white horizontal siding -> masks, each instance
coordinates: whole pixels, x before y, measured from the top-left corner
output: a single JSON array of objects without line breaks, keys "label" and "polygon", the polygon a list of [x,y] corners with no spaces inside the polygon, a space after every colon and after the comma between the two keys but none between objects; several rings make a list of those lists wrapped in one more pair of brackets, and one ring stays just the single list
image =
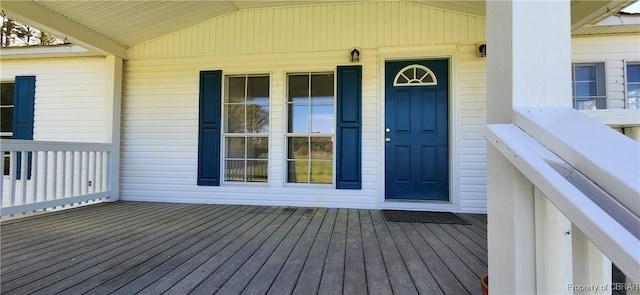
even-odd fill
[{"label": "white horizontal siding", "polygon": [[[455,64],[457,76],[453,78],[452,106],[458,113],[453,143],[460,151],[451,168],[460,179],[453,180],[457,203],[454,210],[470,212],[485,212],[486,150],[480,131],[486,120],[485,60],[475,56],[475,44],[484,40],[484,18],[400,2],[372,2],[310,5],[243,10],[210,20],[189,28],[131,47],[128,52],[130,59],[125,62],[123,98],[121,195],[124,200],[345,207],[373,208],[378,206],[382,195],[380,180],[384,178],[383,165],[379,162],[383,139],[381,117],[380,55],[382,50],[428,52],[431,45],[450,48],[458,54]],[[286,74],[293,72],[335,71],[337,65],[350,64],[348,54],[352,47],[360,49],[363,69],[362,190],[337,190],[330,186],[298,186],[285,183],[285,115]],[[264,185],[223,185],[219,187],[196,186],[199,71],[221,69],[224,74],[269,73],[271,90],[269,157],[269,183]]]},{"label": "white horizontal siding", "polygon": [[[242,54],[193,58],[135,60],[126,62],[125,75],[128,79],[124,88],[122,136],[122,198],[128,200],[169,201],[182,202],[320,206],[332,206],[370,208],[375,207],[377,194],[375,176],[377,152],[367,147],[376,145],[376,121],[364,121],[363,150],[368,151],[363,156],[363,190],[351,191],[341,190],[339,195],[332,186],[316,186],[308,187],[285,184],[285,121],[285,85],[286,73],[312,71],[335,71],[336,65],[345,63],[344,51],[331,52],[290,54],[285,62],[279,54],[260,54],[248,58]],[[269,73],[271,82],[269,184],[263,185],[224,185],[220,187],[196,186],[197,168],[198,81],[199,70],[224,69],[224,74],[251,73]],[[373,87],[366,85],[363,90],[363,117],[375,117],[377,113],[377,89],[374,82]],[[375,51],[363,50],[364,79],[377,80]],[[364,58],[366,52],[369,58]]]},{"label": "white horizontal siding", "polygon": [[34,125],[34,139],[46,141],[103,142],[105,141],[105,59],[98,57],[85,58],[62,58],[2,60],[0,78],[3,82],[15,80],[15,76],[31,75],[36,77]]},{"label": "white horizontal siding", "polygon": [[[260,53],[250,55],[234,54],[132,60],[126,62],[123,108],[121,197],[126,200],[215,203],[376,208],[380,193],[378,180],[382,172],[378,161],[381,124],[377,120],[381,108],[377,53],[377,49],[363,49],[361,53],[363,70],[363,179],[362,190],[336,190],[331,186],[304,186],[285,184],[285,112],[286,74],[292,72],[317,71],[335,71],[336,65],[347,64],[344,50],[288,53],[284,60],[280,54]],[[200,70],[222,69],[225,75],[243,73],[269,73],[271,78],[271,99],[269,183],[264,185],[242,185],[230,184],[217,187],[197,186],[198,75]],[[485,212],[486,150],[480,131],[486,120],[484,68],[485,60],[475,57],[475,45],[466,45],[459,48],[458,80],[455,86],[458,97],[452,107],[460,107],[460,127],[455,137],[460,147],[459,163],[451,169],[459,169],[460,212]]]},{"label": "white horizontal siding", "polygon": [[572,61],[577,63],[594,62],[605,62],[605,77],[607,102],[607,108],[612,109],[620,109],[625,108],[625,82],[624,69],[626,62],[636,62],[640,61],[640,34],[623,35],[591,36],[579,37],[572,38]]},{"label": "white horizontal siding", "polygon": [[480,133],[486,123],[486,59],[475,57],[475,45],[465,45],[459,47],[459,60],[458,79],[459,99],[458,106],[460,114],[458,141],[459,149],[459,179],[460,209],[464,212],[486,212],[486,142]]},{"label": "white horizontal siding", "polygon": [[281,52],[342,49],[357,47],[369,48],[373,47],[434,44],[474,43],[485,38],[485,22],[484,17],[459,13],[404,2],[373,2],[371,3],[337,3],[251,9],[243,9],[143,43],[132,46],[128,51],[128,58],[201,55],[221,53],[234,53]]}]

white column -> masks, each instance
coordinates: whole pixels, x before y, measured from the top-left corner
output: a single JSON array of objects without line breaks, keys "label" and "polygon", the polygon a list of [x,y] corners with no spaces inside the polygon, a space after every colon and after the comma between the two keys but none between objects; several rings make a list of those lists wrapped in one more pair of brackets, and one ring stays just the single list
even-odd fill
[{"label": "white column", "polygon": [[109,187],[111,194],[107,201],[112,202],[119,200],[120,152],[120,134],[121,112],[122,77],[123,63],[123,59],[112,55],[106,57],[105,80],[105,142],[111,143],[113,148],[109,160]]},{"label": "white column", "polygon": [[[571,106],[570,64],[571,60],[570,1],[487,1],[487,54],[488,124],[512,123],[512,108],[525,106]],[[488,241],[490,294],[532,294],[536,292],[534,200],[534,188],[499,152],[489,145],[488,150],[488,179],[487,184],[488,202]]]}]

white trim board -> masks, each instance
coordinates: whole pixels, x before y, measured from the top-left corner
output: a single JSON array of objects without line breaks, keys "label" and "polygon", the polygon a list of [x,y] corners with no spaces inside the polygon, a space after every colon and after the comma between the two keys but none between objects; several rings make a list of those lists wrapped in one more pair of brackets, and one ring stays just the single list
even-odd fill
[{"label": "white trim board", "polygon": [[[426,46],[403,48],[378,48],[378,76],[380,88],[378,100],[378,144],[377,148],[379,152],[377,168],[378,174],[378,201],[377,208],[382,209],[414,210],[433,211],[448,211],[457,212],[461,211],[460,203],[459,162],[459,152],[458,133],[459,129],[458,80],[458,61],[457,57],[458,51],[458,45],[444,45],[440,46]],[[437,201],[409,201],[385,200],[385,146],[384,142],[385,102],[385,61],[420,59],[439,59],[449,59],[449,167],[449,202]]]}]

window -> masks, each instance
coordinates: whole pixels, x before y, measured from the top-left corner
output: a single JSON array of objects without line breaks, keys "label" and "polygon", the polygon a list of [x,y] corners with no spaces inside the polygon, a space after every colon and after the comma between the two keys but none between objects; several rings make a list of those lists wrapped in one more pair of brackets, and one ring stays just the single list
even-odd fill
[{"label": "window", "polygon": [[635,63],[633,64],[627,64],[626,73],[627,81],[627,94],[626,92],[627,100],[627,109],[640,109],[640,63]]},{"label": "window", "polygon": [[287,102],[288,124],[286,137],[287,143],[287,183],[310,183],[329,184],[333,183],[333,171],[334,145],[333,141],[334,131],[334,73],[305,73],[288,75],[288,98]]},{"label": "window", "polygon": [[224,153],[224,182],[268,182],[269,102],[269,76],[263,75],[242,75],[240,76],[227,76],[224,104],[224,129],[223,133]]},{"label": "window", "polygon": [[605,80],[604,75],[604,63],[578,63],[572,65],[573,105],[575,109],[586,110],[602,109],[606,108]]},{"label": "window", "polygon": [[[14,92],[15,84],[12,82],[2,82],[0,85],[1,94],[0,99],[0,138],[9,138],[9,139],[13,137],[13,123],[14,101]],[[4,170],[3,175],[9,175],[9,166],[10,156],[8,152],[3,155],[4,166]]]},{"label": "window", "polygon": [[434,73],[428,68],[424,66],[416,64],[417,65],[410,65],[400,70],[396,75],[394,81],[393,86],[426,86],[437,85],[437,80]]}]

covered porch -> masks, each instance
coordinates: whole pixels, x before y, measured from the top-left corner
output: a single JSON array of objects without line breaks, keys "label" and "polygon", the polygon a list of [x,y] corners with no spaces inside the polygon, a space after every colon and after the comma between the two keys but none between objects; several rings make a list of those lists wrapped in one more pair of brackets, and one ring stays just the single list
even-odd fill
[{"label": "covered porch", "polygon": [[2,223],[2,266],[1,281],[3,294],[84,294],[161,294],[213,294],[480,294],[479,277],[487,271],[486,214],[458,214],[467,224],[387,222],[378,210],[176,204],[136,202],[116,202],[99,204]]},{"label": "covered porch", "polygon": [[[571,286],[608,286],[595,293],[611,293],[611,261],[617,264],[635,281],[640,281],[638,193],[637,145],[570,108],[570,31],[600,19],[628,1],[577,1],[567,2],[487,1],[487,71],[473,76],[487,76],[487,102],[476,125],[494,124],[484,132],[488,142],[486,182],[488,221],[477,215],[463,215],[472,225],[438,225],[385,222],[376,210],[330,209],[142,203],[118,202],[126,175],[122,163],[137,157],[120,158],[120,139],[132,134],[120,134],[123,66],[136,69],[130,59],[155,47],[144,47],[145,40],[113,40],[117,34],[97,25],[69,22],[67,18],[79,11],[69,7],[43,9],[37,2],[3,1],[3,7],[17,16],[66,35],[73,41],[106,56],[105,145],[85,147],[74,143],[60,147],[47,143],[9,141],[1,148],[22,161],[12,160],[10,171],[27,170],[33,154],[33,167],[43,169],[30,184],[11,175],[10,205],[2,209],[13,214],[96,199],[114,202],[3,224],[2,289],[6,292],[132,293],[140,291],[152,293],[240,293],[292,292],[307,293],[477,293],[481,273],[490,272],[494,293],[575,293]],[[38,178],[70,161],[79,167],[59,189],[70,192],[70,199],[29,197],[26,191],[56,191],[39,187],[58,182],[55,177]],[[381,120],[365,126],[368,135],[362,143],[371,158],[360,166],[380,174],[384,133]],[[638,139],[638,111],[628,111],[622,116],[611,113],[599,120]],[[423,55],[423,45],[395,46],[395,32],[389,27],[387,50],[395,59]],[[374,83],[369,83],[369,106],[362,116],[381,119],[382,90]],[[385,61],[377,56],[380,46],[363,49],[363,59],[374,74]],[[215,195],[238,191],[234,187],[219,191],[207,190],[191,185],[172,192],[192,197],[184,188],[195,188],[192,193]],[[558,167],[584,174],[594,171],[584,183],[569,183]],[[373,196],[384,191],[377,186],[380,178],[370,177],[365,186]],[[289,43],[276,43],[267,47],[277,54],[282,49],[305,53],[306,48],[279,48]],[[141,60],[137,63],[155,78],[157,66]],[[587,184],[606,190],[593,195],[580,189]],[[100,188],[82,175],[100,175]],[[142,95],[139,101],[145,107],[157,102]],[[161,185],[144,179],[145,190]],[[178,61],[166,67],[171,70],[189,63]],[[197,65],[199,53],[186,57]],[[343,58],[337,48],[330,58]],[[190,89],[197,89],[196,80],[189,80]],[[295,191],[288,196],[292,200],[302,194]],[[155,122],[133,116],[136,122]],[[465,133],[480,136],[478,128]],[[276,139],[284,143],[284,129]],[[558,125],[575,127],[556,131]],[[194,147],[197,137],[192,137],[189,147]],[[279,78],[284,81],[286,71],[282,69]],[[143,124],[141,133],[150,133],[148,128]],[[333,193],[337,200],[347,193]],[[225,200],[239,200],[231,193]],[[523,107],[542,107],[541,112]],[[195,124],[185,129],[194,134]],[[157,40],[161,44],[183,44]],[[174,178],[174,169],[166,173]],[[612,148],[602,153],[600,147]],[[381,78],[371,75],[372,82]]]}]

